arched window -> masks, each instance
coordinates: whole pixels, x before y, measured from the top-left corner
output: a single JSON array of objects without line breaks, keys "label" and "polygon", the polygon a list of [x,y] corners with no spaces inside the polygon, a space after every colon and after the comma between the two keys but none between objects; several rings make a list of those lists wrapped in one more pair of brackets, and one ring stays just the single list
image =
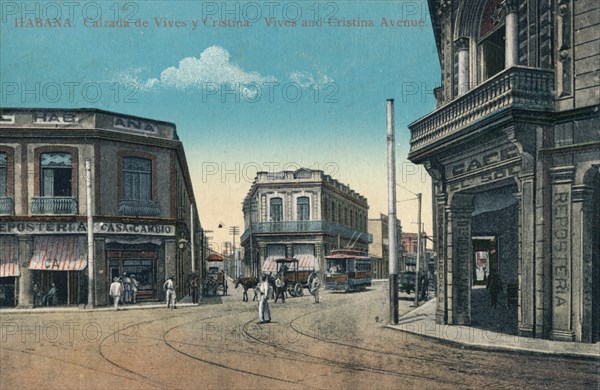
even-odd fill
[{"label": "arched window", "polygon": [[278,197],[275,197],[270,199],[270,220],[273,222],[279,222],[283,220],[283,205],[282,198]]},{"label": "arched window", "polygon": [[297,197],[297,220],[300,221],[305,221],[310,220],[310,205],[309,198],[305,196],[301,197]]},{"label": "arched window", "polygon": [[505,28],[503,8],[501,0],[489,0],[486,4],[481,19],[479,31],[479,40],[481,67],[481,80],[485,81],[501,71],[505,68],[505,48],[506,30]]}]

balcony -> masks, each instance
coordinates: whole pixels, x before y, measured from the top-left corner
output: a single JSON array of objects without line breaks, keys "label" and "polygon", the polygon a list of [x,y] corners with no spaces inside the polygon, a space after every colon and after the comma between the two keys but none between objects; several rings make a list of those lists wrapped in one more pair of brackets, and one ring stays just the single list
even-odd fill
[{"label": "balcony", "polygon": [[35,214],[71,214],[69,215],[77,214],[77,200],[73,197],[34,197],[32,200],[32,213]]},{"label": "balcony", "polygon": [[118,211],[120,215],[133,216],[160,216],[161,210],[159,202],[153,201],[131,200],[120,200]]},{"label": "balcony", "polygon": [[408,158],[414,158],[428,148],[459,134],[463,130],[483,119],[506,109],[521,109],[531,111],[552,111],[554,104],[554,73],[550,70],[522,67],[512,67],[503,71],[471,90],[409,125],[411,132],[411,149]]},{"label": "balcony", "polygon": [[242,242],[250,236],[250,233],[256,234],[275,233],[289,233],[293,234],[300,233],[315,233],[320,234],[325,233],[333,235],[356,239],[359,238],[363,241],[367,239],[370,244],[372,241],[372,235],[365,232],[361,232],[348,227],[333,222],[316,220],[318,221],[293,221],[271,222],[263,222],[253,223],[250,228],[245,231],[241,238]]},{"label": "balcony", "polygon": [[14,213],[14,202],[12,198],[8,197],[0,197],[0,215],[13,215]]}]

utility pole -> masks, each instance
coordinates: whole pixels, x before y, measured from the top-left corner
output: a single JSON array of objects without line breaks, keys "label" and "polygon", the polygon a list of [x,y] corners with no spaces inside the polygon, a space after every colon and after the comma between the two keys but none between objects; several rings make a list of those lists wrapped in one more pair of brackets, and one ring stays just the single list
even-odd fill
[{"label": "utility pole", "polygon": [[233,236],[232,245],[232,251],[233,255],[232,257],[233,261],[234,273],[237,278],[237,272],[237,267],[238,267],[236,259],[235,242],[235,238],[238,233],[239,235],[239,227],[237,226],[230,226],[229,229],[229,233]]},{"label": "utility pole", "polygon": [[94,244],[93,221],[92,198],[91,162],[88,158],[85,162],[86,197],[87,225],[87,233],[88,249],[87,253],[88,261],[88,295],[87,308],[94,308],[95,304],[94,299],[95,286],[94,269]]},{"label": "utility pole", "polygon": [[396,216],[396,180],[395,141],[394,118],[394,99],[387,99],[386,105],[387,111],[387,167],[388,189],[388,231],[389,253],[389,322],[392,324],[398,324],[398,271],[397,247]]},{"label": "utility pole", "polygon": [[422,229],[421,226],[421,213],[422,197],[422,193],[417,193],[418,205],[418,219],[417,223],[418,227],[417,240],[417,254],[416,261],[415,284],[415,306],[418,307],[419,303],[419,289],[420,267],[421,259],[422,255],[421,244],[421,239],[422,241],[421,234]]}]

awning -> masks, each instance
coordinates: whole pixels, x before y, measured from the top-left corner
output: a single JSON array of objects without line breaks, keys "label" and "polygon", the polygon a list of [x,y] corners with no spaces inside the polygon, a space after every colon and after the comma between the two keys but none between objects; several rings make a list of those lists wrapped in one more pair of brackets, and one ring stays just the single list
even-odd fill
[{"label": "awning", "polygon": [[79,271],[85,269],[87,265],[87,257],[86,238],[82,236],[42,236],[34,238],[34,252],[29,265],[29,269],[51,271]]},{"label": "awning", "polygon": [[316,265],[315,264],[315,256],[311,254],[304,254],[300,255],[296,255],[295,257],[298,261],[298,269],[301,270],[311,270],[315,269]]},{"label": "awning", "polygon": [[20,275],[18,263],[18,240],[13,237],[0,237],[0,277],[11,277]]},{"label": "awning", "polygon": [[212,254],[207,257],[207,261],[217,261],[221,262],[224,261],[224,257],[220,255],[216,254]]},{"label": "awning", "polygon": [[274,260],[280,257],[276,256],[268,256],[262,266],[262,271],[265,272],[277,272],[277,264]]}]

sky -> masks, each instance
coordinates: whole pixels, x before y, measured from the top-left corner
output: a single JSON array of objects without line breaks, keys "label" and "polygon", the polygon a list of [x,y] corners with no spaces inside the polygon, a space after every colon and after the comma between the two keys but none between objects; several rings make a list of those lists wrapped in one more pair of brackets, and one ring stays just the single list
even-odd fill
[{"label": "sky", "polygon": [[424,167],[411,164],[406,158],[409,150],[409,124],[436,108],[432,90],[439,85],[440,69],[426,1],[217,1],[0,1],[0,77],[1,107],[97,108],[175,123],[187,156],[202,227],[211,231],[217,249],[231,239],[228,226],[243,226],[242,203],[257,171],[295,170],[300,167],[320,169],[368,198],[370,219],[387,213],[386,138],[386,99],[395,99],[398,215],[405,231],[416,231],[417,209],[414,193],[423,193],[423,220],[426,232],[431,232],[431,184]]}]

